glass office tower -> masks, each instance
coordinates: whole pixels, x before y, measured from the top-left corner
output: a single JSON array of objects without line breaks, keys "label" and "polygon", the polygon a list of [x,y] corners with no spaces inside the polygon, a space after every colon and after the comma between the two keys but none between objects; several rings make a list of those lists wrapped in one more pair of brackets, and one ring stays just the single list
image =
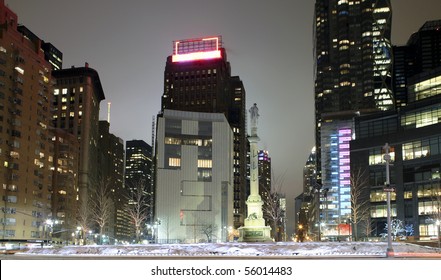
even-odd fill
[{"label": "glass office tower", "polygon": [[347,193],[351,191],[346,176],[350,174],[348,149],[343,148],[350,139],[353,128],[352,119],[356,116],[392,109],[394,105],[391,80],[392,76],[392,63],[390,38],[391,28],[391,3],[387,0],[369,0],[363,1],[341,0],[316,0],[315,7],[314,38],[316,139],[317,157],[317,181],[315,185],[321,196],[320,210],[320,224],[327,224],[326,229],[321,232],[322,237],[326,235],[331,236],[347,235],[347,230],[343,226],[350,214],[347,205],[348,200]]}]

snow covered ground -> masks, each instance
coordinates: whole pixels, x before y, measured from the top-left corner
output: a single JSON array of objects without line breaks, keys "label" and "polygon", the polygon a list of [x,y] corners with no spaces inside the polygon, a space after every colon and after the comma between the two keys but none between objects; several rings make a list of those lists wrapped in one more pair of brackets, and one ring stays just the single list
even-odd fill
[{"label": "snow covered ground", "polygon": [[303,243],[283,242],[281,243],[217,243],[183,244],[113,245],[68,246],[57,248],[30,248],[12,255],[0,256],[2,262],[1,279],[43,279],[62,276],[63,280],[77,280],[82,277],[112,280],[131,279],[182,280],[208,279],[223,280],[236,278],[245,280],[294,279],[316,279],[339,280],[343,277],[355,277],[361,280],[371,279],[379,276],[389,279],[418,279],[422,277],[438,280],[441,270],[439,264],[441,253],[437,248],[416,245],[400,242],[393,242],[394,258],[386,258],[387,242],[307,242]]},{"label": "snow covered ground", "polygon": [[[210,243],[188,244],[159,244],[137,245],[108,245],[100,246],[96,245],[80,246],[71,246],[47,248],[30,248],[16,254],[25,255],[33,254],[44,255],[64,255],[111,256],[145,256],[196,257],[210,256],[259,257],[265,256],[272,257],[327,257],[335,257],[339,256],[343,257],[358,256],[384,257],[386,255],[387,243],[383,242],[309,242],[303,243],[285,242],[277,243]],[[429,247],[399,242],[393,244],[393,248],[395,256],[416,256],[441,257],[441,253],[438,248]]]}]

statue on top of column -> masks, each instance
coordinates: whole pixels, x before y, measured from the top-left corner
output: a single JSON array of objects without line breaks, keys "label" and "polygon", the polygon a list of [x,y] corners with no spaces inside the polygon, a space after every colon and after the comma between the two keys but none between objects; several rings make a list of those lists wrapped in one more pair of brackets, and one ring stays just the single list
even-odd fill
[{"label": "statue on top of column", "polygon": [[256,103],[254,103],[254,105],[249,109],[251,120],[251,127],[253,128],[257,128],[258,119],[259,115],[258,110],[259,110]]}]

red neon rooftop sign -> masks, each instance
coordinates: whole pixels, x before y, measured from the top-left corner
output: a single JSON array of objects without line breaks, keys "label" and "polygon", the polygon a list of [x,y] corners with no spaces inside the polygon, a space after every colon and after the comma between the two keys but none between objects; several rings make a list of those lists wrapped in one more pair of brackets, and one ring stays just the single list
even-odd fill
[{"label": "red neon rooftop sign", "polygon": [[208,59],[221,58],[221,53],[219,49],[221,42],[221,36],[204,38],[177,41],[174,42],[174,49],[172,57],[172,62],[181,62],[199,60],[204,60]]}]

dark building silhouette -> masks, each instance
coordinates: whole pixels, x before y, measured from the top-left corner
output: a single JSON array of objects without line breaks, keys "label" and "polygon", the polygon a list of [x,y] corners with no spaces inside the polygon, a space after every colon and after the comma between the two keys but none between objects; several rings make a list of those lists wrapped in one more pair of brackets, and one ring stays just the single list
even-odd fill
[{"label": "dark building silhouette", "polygon": [[238,76],[231,76],[231,68],[220,36],[209,38],[190,39],[173,42],[173,54],[167,58],[164,74],[164,92],[162,96],[162,110],[167,109],[198,112],[223,113],[227,119],[234,133],[234,224],[236,228],[242,225],[246,209],[245,205],[246,197],[246,125],[245,90],[242,82]]},{"label": "dark building silhouette", "polygon": [[441,20],[435,20],[431,21],[428,21],[416,32],[410,37],[406,45],[402,46],[394,46],[393,50],[394,58],[394,90],[397,107],[404,106],[409,102],[413,102],[408,98],[414,98],[414,96],[408,94],[408,79],[413,76],[420,73],[429,71],[441,66]]},{"label": "dark building silhouette", "polygon": [[46,42],[43,42],[42,47],[44,51],[45,55],[45,59],[50,63],[51,63],[53,71],[54,70],[61,70],[62,68],[62,62],[63,56],[62,52],[55,47],[55,46],[50,43]]},{"label": "dark building silhouette", "polygon": [[110,239],[103,242],[113,244],[115,240],[122,241],[130,241],[130,221],[126,214],[125,207],[127,202],[126,197],[126,190],[124,184],[124,141],[110,132],[110,125],[108,121],[99,121],[99,131],[100,135],[98,143],[98,181],[108,184],[109,190],[109,194],[113,202],[111,215],[103,233]]}]

